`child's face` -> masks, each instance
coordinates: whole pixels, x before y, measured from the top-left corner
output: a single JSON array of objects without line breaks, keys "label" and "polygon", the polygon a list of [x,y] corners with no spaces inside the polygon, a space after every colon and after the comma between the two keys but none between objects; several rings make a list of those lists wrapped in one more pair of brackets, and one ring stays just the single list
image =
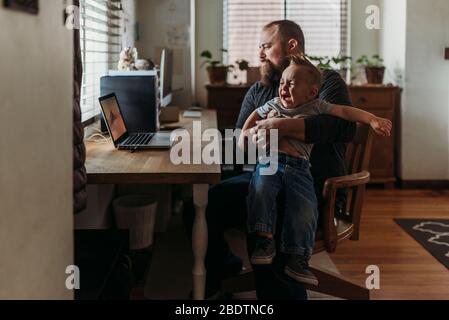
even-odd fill
[{"label": "child's face", "polygon": [[280,82],[279,95],[282,103],[285,108],[294,108],[310,101],[315,98],[318,94],[318,89],[316,85],[311,85],[307,79],[308,75],[307,68],[301,66],[291,65],[284,71]]}]

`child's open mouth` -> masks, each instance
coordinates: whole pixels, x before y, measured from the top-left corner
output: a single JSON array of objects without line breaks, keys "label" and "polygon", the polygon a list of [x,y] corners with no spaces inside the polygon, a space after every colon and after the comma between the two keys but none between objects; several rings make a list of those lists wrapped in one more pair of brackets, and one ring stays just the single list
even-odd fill
[{"label": "child's open mouth", "polygon": [[290,94],[281,94],[282,101],[283,100],[286,102],[291,102],[292,100]]}]

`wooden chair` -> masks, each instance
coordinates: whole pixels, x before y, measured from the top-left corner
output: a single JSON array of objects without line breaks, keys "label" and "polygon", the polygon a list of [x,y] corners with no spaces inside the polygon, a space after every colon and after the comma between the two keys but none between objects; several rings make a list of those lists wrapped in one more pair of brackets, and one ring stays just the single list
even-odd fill
[{"label": "wooden chair", "polygon": [[[324,203],[320,211],[322,224],[317,233],[314,254],[326,251],[330,253],[335,252],[338,244],[349,239],[355,241],[359,239],[362,208],[366,185],[369,181],[371,175],[368,171],[373,136],[373,132],[368,125],[358,124],[356,137],[352,143],[347,146],[346,161],[349,175],[329,179],[325,182],[323,193]],[[337,274],[333,273],[318,266],[310,265],[311,269],[319,280],[319,287],[305,286],[310,290],[345,299],[369,300],[369,290],[354,283]],[[224,281],[224,289],[230,292],[245,292],[255,290],[253,272],[248,272]],[[335,216],[335,204],[337,189],[348,188],[347,203],[347,214],[340,216]]]}]

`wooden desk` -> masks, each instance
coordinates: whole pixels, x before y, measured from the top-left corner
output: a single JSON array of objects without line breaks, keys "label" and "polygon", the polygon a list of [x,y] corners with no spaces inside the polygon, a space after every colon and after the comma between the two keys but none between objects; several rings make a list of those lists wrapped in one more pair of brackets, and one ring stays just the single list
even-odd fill
[{"label": "wooden desk", "polygon": [[[221,178],[221,169],[219,164],[209,165],[202,164],[198,165],[174,165],[170,160],[170,150],[162,150],[140,151],[133,153],[115,150],[112,144],[103,144],[92,142],[86,142],[87,153],[86,166],[89,184],[192,184],[196,214],[193,228],[192,243],[194,257],[193,278],[193,293],[194,299],[204,299],[205,289],[205,271],[204,261],[207,248],[207,225],[205,217],[205,212],[208,202],[208,195],[209,185],[218,183]],[[193,135],[193,121],[201,121],[202,131],[217,128],[217,121],[216,112],[212,110],[204,110],[201,119],[182,119],[177,125],[181,126],[189,131],[194,146],[194,141],[201,141],[200,135]],[[196,147],[192,147],[192,151],[199,151],[199,147],[209,143],[203,142]]]}]

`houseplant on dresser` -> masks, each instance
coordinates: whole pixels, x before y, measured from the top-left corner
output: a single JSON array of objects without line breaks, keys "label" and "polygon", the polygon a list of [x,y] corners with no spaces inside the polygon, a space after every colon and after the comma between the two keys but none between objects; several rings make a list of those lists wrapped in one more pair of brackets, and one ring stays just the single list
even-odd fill
[{"label": "houseplant on dresser", "polygon": [[[206,50],[201,53],[200,57],[204,59],[204,60],[200,67],[207,65],[207,70],[209,78],[210,84],[215,85],[226,85],[227,81],[228,71],[234,67],[229,65],[224,65],[221,61],[213,59],[213,54],[208,50]],[[226,52],[226,49],[222,49],[223,52]]]},{"label": "houseplant on dresser", "polygon": [[370,58],[366,55],[361,56],[356,62],[364,67],[368,84],[382,84],[384,79],[385,69],[386,69],[383,63],[384,61],[379,55],[375,54]]}]

